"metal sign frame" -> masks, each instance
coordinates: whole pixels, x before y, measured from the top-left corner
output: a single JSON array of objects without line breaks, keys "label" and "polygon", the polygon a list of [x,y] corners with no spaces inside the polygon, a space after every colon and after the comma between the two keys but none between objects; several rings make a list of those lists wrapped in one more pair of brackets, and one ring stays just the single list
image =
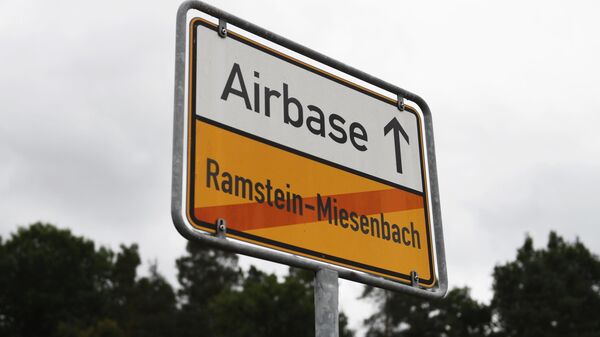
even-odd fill
[{"label": "metal sign frame", "polygon": [[[446,293],[448,285],[438,186],[431,112],[425,101],[417,95],[351,67],[219,9],[199,1],[186,1],[180,5],[177,13],[176,34],[174,115],[171,211],[174,224],[179,233],[189,240],[197,240],[215,247],[229,251],[302,268],[318,271],[326,269],[333,271],[342,278],[382,288],[406,293],[430,299],[442,298]],[[275,44],[292,51],[398,96],[398,105],[403,107],[404,99],[416,103],[423,115],[429,183],[429,199],[431,203],[431,219],[433,224],[435,247],[435,261],[437,269],[437,284],[432,288],[422,288],[413,280],[412,285],[401,283],[334,265],[286,253],[227,239],[219,230],[221,226],[217,226],[217,236],[196,229],[187,223],[183,207],[184,185],[186,181],[184,174],[186,147],[185,129],[186,115],[186,91],[187,77],[186,73],[187,39],[188,28],[187,23],[187,13],[191,10],[198,10],[219,20],[219,33],[226,34],[226,22],[243,30],[265,39]]]}]

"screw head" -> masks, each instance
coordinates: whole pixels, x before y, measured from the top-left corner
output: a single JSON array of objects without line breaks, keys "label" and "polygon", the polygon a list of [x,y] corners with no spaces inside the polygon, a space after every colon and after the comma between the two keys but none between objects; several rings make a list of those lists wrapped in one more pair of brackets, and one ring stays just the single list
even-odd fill
[{"label": "screw head", "polygon": [[419,281],[419,277],[417,272],[416,271],[412,271],[411,274],[411,283],[412,281],[413,285],[417,285]]}]

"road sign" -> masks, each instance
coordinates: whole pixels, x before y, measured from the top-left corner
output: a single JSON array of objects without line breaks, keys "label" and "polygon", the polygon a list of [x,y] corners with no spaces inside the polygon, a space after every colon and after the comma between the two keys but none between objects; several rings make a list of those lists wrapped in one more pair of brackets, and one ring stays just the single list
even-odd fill
[{"label": "road sign", "polygon": [[204,18],[193,18],[188,23],[187,106],[183,120],[188,126],[175,139],[181,138],[182,158],[186,164],[176,160],[174,166],[181,167],[183,174],[173,182],[184,186],[180,196],[174,193],[174,203],[182,206],[183,221],[195,231],[215,232],[217,220],[223,219],[226,224],[226,237],[279,252],[272,256],[290,254],[352,270],[425,289],[437,287],[429,180],[423,111],[371,90],[325,70],[316,63],[307,63],[293,57],[283,48],[263,45],[242,30],[228,30]]}]

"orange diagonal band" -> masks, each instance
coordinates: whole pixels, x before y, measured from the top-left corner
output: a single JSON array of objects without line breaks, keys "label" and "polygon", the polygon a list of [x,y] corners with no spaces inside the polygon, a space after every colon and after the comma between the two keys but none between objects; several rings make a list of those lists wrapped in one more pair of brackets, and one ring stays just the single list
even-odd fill
[{"label": "orange diagonal band", "polygon": [[[195,217],[202,221],[213,223],[219,218],[223,218],[227,221],[228,227],[241,231],[314,222],[319,221],[318,216],[319,212],[318,197],[314,196],[302,199],[302,206],[297,202],[295,213],[291,204],[289,212],[285,204],[282,210],[277,208],[275,204],[270,205],[266,202],[260,203],[247,203],[195,208],[194,213]],[[380,190],[327,196],[321,196],[321,206],[325,207],[328,197],[331,198],[331,213],[334,207],[343,208],[349,213],[354,212],[359,216],[424,208],[423,197],[412,193],[397,189]],[[327,215],[322,211],[320,220],[327,220]]]}]

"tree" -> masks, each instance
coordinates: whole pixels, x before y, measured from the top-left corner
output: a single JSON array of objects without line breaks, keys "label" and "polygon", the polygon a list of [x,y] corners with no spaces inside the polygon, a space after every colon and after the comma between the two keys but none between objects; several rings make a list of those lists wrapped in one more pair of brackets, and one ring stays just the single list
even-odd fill
[{"label": "tree", "polygon": [[241,291],[224,293],[216,299],[211,308],[215,318],[214,325],[215,336],[247,337],[256,336],[310,336],[314,331],[312,302],[306,300],[306,295],[309,291],[298,279],[290,277],[286,278],[286,282],[282,283],[278,282],[276,274],[267,274],[251,266],[243,283]]},{"label": "tree", "polygon": [[174,290],[158,273],[155,265],[151,266],[150,276],[138,279],[137,269],[141,261],[137,245],[121,246],[118,255],[103,247],[96,249],[92,241],[72,235],[70,231],[58,229],[52,225],[37,223],[25,228],[20,228],[4,245],[0,240],[0,336],[42,336],[85,337],[98,336],[149,337],[170,335],[175,324],[176,300]]},{"label": "tree", "polygon": [[339,336],[342,337],[354,337],[355,333],[354,331],[349,328],[348,323],[348,318],[345,313],[342,310],[339,314]]},{"label": "tree", "polygon": [[[313,285],[314,273],[306,270],[290,268],[289,274],[280,282],[275,274],[268,274],[251,267],[246,275],[241,290],[223,293],[211,304],[211,311],[214,315],[214,336],[244,337],[261,336],[271,336],[302,337],[314,335],[314,290]],[[340,317],[340,337],[351,337],[353,332],[348,329],[346,316],[342,313]]]},{"label": "tree", "polygon": [[1,329],[0,336],[56,336],[60,324],[85,327],[92,325],[107,312],[110,282],[112,253],[104,248],[97,249],[92,241],[72,235],[70,231],[58,229],[48,224],[36,223],[27,228],[21,228],[4,243],[0,252],[0,312]]},{"label": "tree", "polygon": [[58,328],[58,336],[63,337],[126,337],[126,336],[120,327],[117,322],[111,319],[101,319],[91,326],[84,328],[77,327],[64,324],[61,323]]},{"label": "tree", "polygon": [[141,263],[137,245],[134,244],[130,246],[120,245],[120,252],[117,253],[112,266],[110,278],[111,282],[111,292],[110,290],[111,300],[110,302],[111,306],[110,311],[111,315],[121,328],[127,331],[132,331],[128,327],[131,323],[132,317],[135,313],[134,304],[132,298],[136,296],[136,287],[137,269]]},{"label": "tree", "polygon": [[181,308],[179,313],[178,332],[181,336],[213,336],[212,321],[215,315],[209,308],[211,302],[222,293],[230,292],[233,288],[239,284],[242,274],[237,264],[238,259],[235,254],[211,248],[197,241],[188,241],[186,248],[187,255],[175,260],[178,271],[177,277],[181,287],[178,292],[178,296],[181,302]]},{"label": "tree", "polygon": [[485,336],[489,333],[490,311],[488,307],[473,300],[470,296],[468,288],[458,288],[451,290],[444,299],[435,301],[427,300],[403,294],[367,287],[364,292],[362,297],[375,301],[379,308],[375,314],[364,321],[368,329],[367,337],[423,337],[444,336],[448,337],[471,336]]},{"label": "tree", "polygon": [[150,275],[137,280],[134,291],[129,295],[128,302],[129,313],[127,321],[123,323],[125,330],[125,335],[131,337],[152,337],[171,336],[176,335],[177,327],[177,303],[175,293],[170,284],[158,273],[156,264],[150,265]]},{"label": "tree", "polygon": [[494,268],[494,294],[492,305],[498,318],[499,330],[506,336],[518,336],[522,337],[537,336],[598,336],[600,329],[600,321],[597,316],[600,311],[600,261],[580,242],[569,243],[552,231],[545,249],[534,249],[532,239],[527,237],[522,247],[518,250],[516,260]]}]

